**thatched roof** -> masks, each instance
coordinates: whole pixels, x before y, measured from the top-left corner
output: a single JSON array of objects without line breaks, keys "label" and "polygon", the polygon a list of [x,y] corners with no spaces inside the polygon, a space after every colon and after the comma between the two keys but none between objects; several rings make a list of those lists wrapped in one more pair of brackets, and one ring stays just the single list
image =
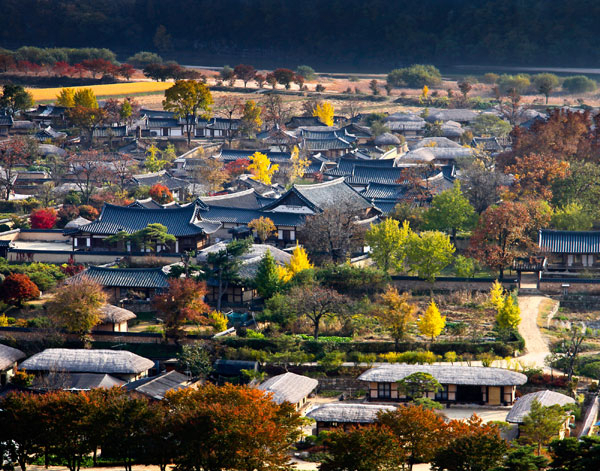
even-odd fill
[{"label": "thatched roof", "polygon": [[424,120],[422,117],[413,113],[408,113],[398,112],[390,115],[384,118],[384,122],[423,122]]},{"label": "thatched roof", "polygon": [[387,132],[380,135],[375,138],[374,142],[376,146],[386,146],[391,145],[393,146],[400,145],[401,141],[398,137],[390,133],[387,133]]},{"label": "thatched roof", "polygon": [[308,396],[318,385],[318,381],[315,379],[288,372],[270,378],[258,386],[259,389],[273,394],[273,399],[276,403],[280,404],[287,401],[293,404],[300,402],[303,398]]},{"label": "thatched roof", "polygon": [[12,367],[13,364],[26,356],[23,352],[17,349],[1,344],[0,345],[0,372]]},{"label": "thatched roof", "polygon": [[108,304],[106,304],[100,308],[101,313],[100,316],[102,323],[111,323],[115,324],[125,322],[129,320],[134,319],[137,317],[132,311]]},{"label": "thatched roof", "polygon": [[377,418],[377,414],[381,411],[391,411],[397,408],[392,405],[358,404],[356,403],[327,403],[319,406],[309,411],[305,416],[319,422],[361,423],[373,423]]},{"label": "thatched roof", "polygon": [[91,221],[83,217],[80,216],[75,219],[69,222],[64,227],[68,229],[73,228],[77,228],[84,225],[92,223],[91,222]]},{"label": "thatched roof", "polygon": [[154,366],[154,362],[148,359],[127,351],[74,349],[47,349],[40,353],[36,354],[23,362],[21,366],[24,370],[45,372],[54,371],[73,373],[138,374],[148,370]]},{"label": "thatched roof", "polygon": [[432,111],[425,119],[430,122],[441,121],[470,122],[474,120],[479,114],[469,109],[444,109],[442,110]]},{"label": "thatched roof", "polygon": [[505,421],[512,423],[523,423],[524,419],[530,412],[533,401],[537,400],[542,406],[547,407],[554,405],[558,405],[562,406],[575,403],[575,399],[560,393],[548,390],[543,390],[528,394],[527,394],[519,398],[513,406],[507,416]]},{"label": "thatched roof", "polygon": [[421,372],[430,374],[438,380],[441,384],[474,385],[503,386],[520,385],[527,383],[527,377],[523,374],[501,368],[483,367],[476,367],[452,365],[420,365],[398,364],[390,364],[373,368],[360,375],[358,379],[367,382],[394,382],[399,381],[414,373]]},{"label": "thatched roof", "polygon": [[412,147],[413,149],[424,148],[461,148],[460,144],[457,143],[445,137],[426,137],[421,140],[416,144]]}]

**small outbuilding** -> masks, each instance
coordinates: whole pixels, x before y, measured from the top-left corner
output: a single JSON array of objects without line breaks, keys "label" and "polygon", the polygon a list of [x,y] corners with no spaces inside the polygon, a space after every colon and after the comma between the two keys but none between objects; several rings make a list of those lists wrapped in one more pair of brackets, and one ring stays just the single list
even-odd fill
[{"label": "small outbuilding", "polygon": [[397,382],[414,373],[427,373],[433,376],[443,387],[440,391],[427,393],[427,397],[443,403],[473,403],[489,405],[511,405],[515,400],[516,386],[526,384],[527,378],[524,374],[500,368],[450,365],[424,365],[390,364],[373,368],[360,375],[358,379],[368,384],[368,399],[374,401],[406,401],[411,400],[398,390]]},{"label": "small outbuilding", "polygon": [[[524,423],[525,418],[531,411],[532,403],[537,400],[542,406],[547,407],[558,405],[563,406],[576,403],[574,399],[558,392],[547,390],[543,390],[524,395],[517,400],[506,417],[506,422],[520,425]],[[562,425],[557,438],[562,439],[570,435],[570,425],[574,418],[569,414]]]},{"label": "small outbuilding", "polygon": [[109,304],[106,304],[100,308],[100,315],[101,323],[94,327],[94,331],[128,332],[128,321],[136,318],[137,317],[132,311]]},{"label": "small outbuilding", "polygon": [[352,427],[370,424],[376,422],[378,413],[395,410],[397,408],[392,405],[383,405],[352,403],[329,403],[315,407],[307,412],[306,417],[313,419],[316,423],[315,435],[317,435],[322,431],[340,428],[347,430]]},{"label": "small outbuilding", "polygon": [[29,358],[22,363],[21,367],[29,372],[44,376],[60,373],[64,374],[85,373],[108,374],[126,382],[146,377],[150,369],[155,366],[153,361],[128,351],[116,350],[103,350],[73,349],[55,348],[57,349],[47,349]]},{"label": "small outbuilding", "polygon": [[307,404],[308,396],[318,387],[318,380],[293,373],[288,372],[283,374],[272,377],[260,384],[257,388],[263,391],[272,394],[272,400],[278,404],[285,402],[293,404],[298,411]]},{"label": "small outbuilding", "polygon": [[8,381],[15,371],[18,361],[22,359],[26,356],[23,352],[15,348],[0,344],[0,386],[4,386]]}]

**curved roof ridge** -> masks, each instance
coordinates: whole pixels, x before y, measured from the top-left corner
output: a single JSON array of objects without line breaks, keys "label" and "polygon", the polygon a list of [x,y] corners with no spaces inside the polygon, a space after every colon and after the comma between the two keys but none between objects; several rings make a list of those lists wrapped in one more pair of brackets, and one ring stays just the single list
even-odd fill
[{"label": "curved roof ridge", "polygon": [[231,193],[221,194],[223,195],[217,195],[202,197],[201,200],[204,201],[216,201],[220,200],[234,197],[239,196],[243,196],[249,194],[251,194],[255,192],[255,188],[251,188],[249,189],[243,190]]},{"label": "curved roof ridge", "polygon": [[344,181],[344,177],[339,177],[335,179],[313,184],[300,184],[302,185],[294,184],[293,187],[296,188],[302,188],[306,189],[321,188],[341,183]]}]

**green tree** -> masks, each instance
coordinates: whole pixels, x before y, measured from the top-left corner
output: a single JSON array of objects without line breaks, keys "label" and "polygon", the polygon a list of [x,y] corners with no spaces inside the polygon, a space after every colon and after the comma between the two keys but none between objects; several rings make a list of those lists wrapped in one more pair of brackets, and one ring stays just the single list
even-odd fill
[{"label": "green tree", "polygon": [[183,371],[188,372],[195,378],[200,378],[204,379],[213,371],[212,361],[206,345],[199,343],[193,343],[195,344],[182,345],[181,351],[177,356],[178,364]]},{"label": "green tree", "polygon": [[497,471],[539,471],[545,469],[549,462],[548,459],[542,456],[535,455],[533,446],[518,446],[516,447],[511,447],[508,451],[502,465],[497,468]]},{"label": "green tree", "polygon": [[551,453],[552,460],[548,469],[550,471],[585,471],[598,469],[600,465],[600,437],[596,436],[584,436],[580,438],[571,437],[560,440],[553,440],[548,447]]},{"label": "green tree", "polygon": [[256,288],[260,296],[267,300],[279,291],[281,283],[276,262],[269,249],[265,254],[259,263],[255,279]]},{"label": "green tree", "polygon": [[315,70],[311,67],[307,65],[301,65],[296,68],[295,74],[302,76],[305,80],[310,81],[315,80],[316,76]]},{"label": "green tree", "polygon": [[456,180],[452,189],[444,191],[433,197],[430,207],[423,215],[426,229],[443,231],[451,235],[453,244],[456,240],[456,232],[467,230],[473,226],[475,211],[469,201],[462,192],[460,182]]},{"label": "green tree", "polygon": [[559,85],[559,78],[555,74],[547,73],[541,73],[533,77],[533,84],[537,89],[539,93],[545,96],[545,103],[548,104],[548,99],[553,90],[555,90]]},{"label": "green tree", "polygon": [[451,263],[455,248],[451,242],[449,237],[441,232],[435,231],[426,231],[419,234],[414,233],[408,238],[406,246],[407,261],[411,272],[416,273],[418,277],[433,283],[442,270]]},{"label": "green tree", "polygon": [[143,250],[141,251],[150,250],[156,252],[158,251],[159,246],[163,246],[176,241],[176,237],[168,233],[167,227],[159,223],[152,223],[145,228],[134,232],[130,234],[125,231],[120,231],[113,235],[106,238],[107,243],[130,242]]},{"label": "green tree", "polygon": [[398,391],[403,393],[407,398],[414,399],[418,399],[424,397],[428,392],[436,393],[444,388],[442,386],[431,374],[421,372],[417,372],[409,375],[397,382]]},{"label": "green tree", "polygon": [[206,278],[214,280],[217,284],[218,289],[217,298],[217,311],[221,311],[222,297],[230,285],[240,281],[239,271],[242,261],[241,257],[249,251],[252,242],[250,238],[241,240],[234,240],[226,245],[222,250],[208,254],[206,261],[203,266]]},{"label": "green tree", "polygon": [[440,84],[442,80],[441,74],[437,68],[432,65],[426,65],[416,64],[406,68],[392,70],[387,77],[387,82],[394,87],[406,86],[412,88],[421,88],[426,85],[430,87],[435,86]]},{"label": "green tree", "polygon": [[597,82],[583,75],[578,75],[565,78],[563,82],[562,87],[570,93],[572,94],[577,93],[583,93],[595,91],[597,87]]},{"label": "green tree", "polygon": [[197,118],[207,119],[210,118],[210,107],[213,103],[213,99],[209,88],[202,82],[191,80],[177,80],[174,85],[165,91],[165,98],[163,101],[163,109],[174,112],[175,116],[185,120],[188,148],[191,144],[191,136]]},{"label": "green tree", "polygon": [[99,108],[96,96],[91,88],[81,88],[76,91],[73,96],[74,106],[79,106],[85,108],[91,109],[95,109]]},{"label": "green tree", "polygon": [[472,124],[472,129],[475,135],[484,136],[505,137],[512,131],[512,125],[498,116],[490,113],[480,113],[475,119]]},{"label": "green tree", "polygon": [[133,113],[133,109],[131,104],[131,100],[125,99],[122,103],[119,110],[119,116],[122,122],[128,122],[130,119]]},{"label": "green tree", "polygon": [[412,233],[408,221],[404,221],[401,228],[398,221],[392,218],[388,218],[376,225],[372,225],[365,235],[365,240],[370,248],[371,258],[376,262],[377,266],[387,274],[390,270],[397,271],[402,271],[404,260],[406,256],[405,248],[408,240]]},{"label": "green tree", "polygon": [[33,96],[20,85],[16,85],[8,83],[3,86],[1,95],[0,96],[0,110],[9,115],[12,116],[19,112],[33,107],[34,103]]},{"label": "green tree", "polygon": [[158,54],[150,52],[145,51],[141,51],[129,57],[126,62],[138,68],[142,69],[146,66],[150,64],[160,64],[164,61]]},{"label": "green tree", "polygon": [[593,225],[593,219],[590,214],[586,211],[580,203],[574,202],[558,208],[554,212],[551,219],[551,225],[555,228],[560,230],[575,231],[586,231],[591,229]]},{"label": "green tree", "polygon": [[541,453],[542,447],[548,444],[552,439],[557,437],[561,428],[569,414],[562,406],[556,405],[545,407],[535,398],[531,404],[530,412],[524,419],[523,423],[520,427],[520,441],[526,444],[532,444],[536,446],[538,457]]},{"label": "green tree", "polygon": [[56,98],[56,105],[61,106],[67,107],[69,108],[75,106],[74,95],[76,91],[72,88],[62,88]]},{"label": "green tree", "polygon": [[509,94],[512,92],[521,95],[530,87],[531,83],[529,77],[523,74],[513,75],[503,74],[498,78],[496,82],[499,89],[501,93],[505,94]]}]

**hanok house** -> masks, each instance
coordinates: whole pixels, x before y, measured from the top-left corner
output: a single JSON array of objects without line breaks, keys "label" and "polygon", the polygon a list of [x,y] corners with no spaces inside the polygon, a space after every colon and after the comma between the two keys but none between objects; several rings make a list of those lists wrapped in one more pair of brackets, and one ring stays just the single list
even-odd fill
[{"label": "hanok house", "polygon": [[22,359],[26,356],[23,352],[17,349],[1,344],[0,345],[0,386],[4,386],[13,375],[16,369],[17,362]]},{"label": "hanok house", "polygon": [[7,137],[13,125],[13,119],[10,115],[6,115],[2,114],[1,116],[0,114],[0,137]]},{"label": "hanok house", "polygon": [[137,317],[132,311],[109,304],[106,304],[100,308],[100,323],[94,327],[95,331],[126,332],[128,331],[128,321],[136,318]]},{"label": "hanok house", "polygon": [[99,283],[107,294],[109,301],[114,302],[130,297],[135,297],[149,300],[157,294],[168,288],[168,277],[162,268],[113,268],[92,266],[70,279],[75,281],[80,277],[84,276]]},{"label": "hanok house", "polygon": [[328,403],[315,407],[307,412],[306,417],[313,419],[316,423],[316,429],[314,433],[317,436],[320,432],[340,428],[347,430],[351,428],[370,424],[375,422],[379,413],[384,412],[392,411],[397,408],[392,405],[383,405],[352,403]]},{"label": "hanok house", "polygon": [[[544,390],[524,395],[517,400],[509,412],[506,418],[506,422],[519,425],[519,435],[521,435],[520,425],[524,423],[525,417],[530,413],[532,404],[536,399],[543,407],[548,407],[556,405],[563,406],[576,403],[574,399],[570,397],[560,393],[548,390]],[[563,439],[570,435],[570,426],[574,421],[573,416],[569,414],[563,423],[558,434],[555,438]]]},{"label": "hanok house", "polygon": [[543,268],[545,272],[572,272],[595,269],[600,267],[598,263],[598,258],[600,254],[600,231],[568,231],[543,229],[539,231],[539,250],[544,257]]},{"label": "hanok house", "polygon": [[107,374],[119,379],[128,382],[148,376],[149,371],[155,366],[153,361],[128,351],[112,350],[98,350],[58,348],[54,349],[47,349],[30,357],[21,364],[22,368],[31,373],[42,376],[59,373],[63,374],[82,373]]},{"label": "hanok house", "polygon": [[133,189],[145,186],[150,187],[159,184],[167,187],[172,194],[174,198],[184,202],[189,184],[186,180],[174,177],[165,170],[160,170],[162,171],[144,174],[133,175],[128,185]]},{"label": "hanok house", "polygon": [[198,381],[193,381],[187,376],[176,371],[169,372],[164,372],[156,376],[143,378],[126,384],[125,389],[131,393],[141,395],[154,400],[162,400],[168,391],[176,391],[191,387],[197,387]]},{"label": "hanok house", "polygon": [[[128,253],[147,253],[151,252],[171,254],[178,254],[187,251],[200,249],[207,245],[209,239],[209,235],[217,230],[222,224],[209,221],[204,221],[198,218],[198,207],[195,203],[180,207],[153,209],[149,209],[134,207],[127,207],[105,204],[98,219],[88,224],[64,232],[72,238],[73,251],[89,251]],[[156,247],[134,245],[130,242],[120,241],[116,243],[107,243],[106,238],[121,231],[131,234],[146,228],[150,224],[154,223],[162,224],[167,228],[167,232],[176,237],[175,243],[160,244]]]},{"label": "hanok house", "polygon": [[427,397],[443,403],[473,403],[489,405],[511,405],[515,400],[516,386],[526,383],[527,377],[520,373],[499,368],[446,365],[422,365],[392,364],[373,368],[360,375],[358,379],[368,384],[368,399],[372,401],[408,401],[412,399],[399,392],[397,382],[414,373],[427,373],[433,376],[443,387],[440,391],[427,393]]},{"label": "hanok house", "polygon": [[272,394],[272,400],[278,404],[285,402],[293,404],[297,411],[301,409],[307,404],[308,396],[318,387],[318,380],[293,373],[288,372],[283,374],[272,377],[260,384],[257,388],[265,392]]}]

